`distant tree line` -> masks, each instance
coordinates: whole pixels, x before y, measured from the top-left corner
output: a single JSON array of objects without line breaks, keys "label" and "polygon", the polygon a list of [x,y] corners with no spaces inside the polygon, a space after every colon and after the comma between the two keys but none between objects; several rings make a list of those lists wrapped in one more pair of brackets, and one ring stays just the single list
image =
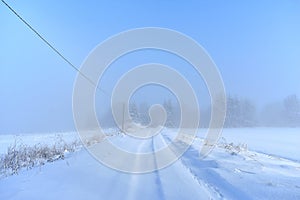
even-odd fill
[{"label": "distant tree line", "polygon": [[[150,123],[150,118],[148,113],[149,111],[150,106],[146,103],[141,103],[143,104],[138,105],[134,102],[133,102],[129,104],[129,110],[130,116],[133,122],[138,123],[142,125],[146,125]],[[174,105],[170,99],[166,100],[165,100],[162,105],[165,110],[167,118],[165,124],[166,127],[174,127],[178,126],[180,119],[178,115],[178,112],[179,108]]]},{"label": "distant tree line", "polygon": [[267,126],[271,126],[292,127],[300,127],[300,100],[297,95],[293,94],[294,95],[290,95],[283,99],[283,100],[284,101],[267,104],[262,110],[259,117],[261,124],[262,125]]},{"label": "distant tree line", "polygon": [[300,100],[295,93],[286,97],[280,102],[274,103],[270,103],[264,106],[258,110],[254,103],[247,99],[229,96],[227,98],[227,106],[226,117],[224,127],[232,127],[230,128],[239,127],[263,127],[261,126],[270,127],[300,127]]},{"label": "distant tree line", "polygon": [[256,108],[255,104],[248,100],[229,96],[227,99],[227,110],[225,123],[225,127],[253,127],[257,126],[276,127],[300,127],[300,99],[294,94],[285,97],[282,101],[275,103],[270,103],[264,106],[259,110]]},{"label": "distant tree line", "polygon": [[242,99],[235,97],[233,97],[229,96],[228,98],[227,96],[227,105],[225,122],[224,126],[227,127],[252,127],[257,125],[256,112],[256,108],[252,102],[247,99]]},{"label": "distant tree line", "polygon": [[[300,127],[300,98],[294,94],[286,97],[280,102],[268,104],[259,109],[256,106],[253,102],[246,98],[241,98],[234,96],[228,95],[226,101],[227,105],[226,116],[224,126],[229,128],[248,127]],[[129,105],[129,111],[131,120],[142,125],[146,125],[150,123],[149,110],[150,106],[144,102],[139,104],[135,102],[131,102]],[[167,127],[178,127],[181,119],[179,104],[172,101],[173,100],[167,99],[162,104],[167,115],[167,119],[165,125]],[[211,115],[210,110],[210,106],[206,108],[200,108],[200,127],[208,127],[209,125]],[[114,121],[112,115],[108,114],[99,122],[107,122],[108,126],[112,126]],[[185,109],[189,112],[198,112],[190,108],[185,104],[182,109]]]}]

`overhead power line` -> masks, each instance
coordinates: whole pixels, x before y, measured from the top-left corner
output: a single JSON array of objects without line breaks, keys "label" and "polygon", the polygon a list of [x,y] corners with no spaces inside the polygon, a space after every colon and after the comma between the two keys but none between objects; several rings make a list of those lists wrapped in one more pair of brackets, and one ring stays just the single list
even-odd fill
[{"label": "overhead power line", "polygon": [[3,0],[1,0],[4,5],[16,16],[32,31],[49,47],[60,57],[70,66],[82,76],[94,86],[101,91],[106,94],[106,92],[102,89],[97,86],[91,79],[82,72],[81,72],[79,68],[78,68],[71,62],[61,53],[52,45],[35,29],[24,19],[8,4]]}]

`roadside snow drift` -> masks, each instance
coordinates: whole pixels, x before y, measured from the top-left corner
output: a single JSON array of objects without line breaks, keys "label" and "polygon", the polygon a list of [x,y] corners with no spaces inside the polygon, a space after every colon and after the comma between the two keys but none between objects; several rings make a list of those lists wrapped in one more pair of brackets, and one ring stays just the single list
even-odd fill
[{"label": "roadside snow drift", "polygon": [[[224,131],[223,137],[213,151],[207,158],[200,161],[198,151],[201,146],[205,132],[201,130],[194,143],[183,156],[170,166],[154,172],[145,174],[132,174],[120,172],[107,167],[100,163],[83,148],[67,155],[62,159],[36,167],[30,170],[22,169],[17,175],[7,176],[0,179],[0,200],[25,199],[36,200],[43,199],[73,199],[77,200],[98,199],[180,199],[300,199],[300,134],[299,129],[229,129]],[[172,130],[165,130],[162,134],[150,139],[136,141],[128,136],[116,135],[108,137],[114,144],[129,151],[142,153],[152,151],[159,148],[168,143],[173,134]],[[38,137],[39,142],[51,143],[52,134],[45,135],[27,135],[19,136],[27,144],[35,144]],[[1,153],[5,154],[7,145],[13,143],[14,136],[0,136]],[[65,140],[72,141],[78,137],[74,133],[62,134]],[[137,159],[136,163],[125,163],[129,165],[135,165],[139,164]]]}]

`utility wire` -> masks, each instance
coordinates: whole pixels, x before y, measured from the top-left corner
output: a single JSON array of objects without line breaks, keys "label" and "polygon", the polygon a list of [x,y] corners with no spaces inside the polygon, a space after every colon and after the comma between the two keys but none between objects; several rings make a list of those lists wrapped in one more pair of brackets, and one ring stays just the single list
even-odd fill
[{"label": "utility wire", "polygon": [[16,16],[32,31],[45,43],[58,55],[76,71],[88,81],[94,86],[102,92],[107,95],[108,95],[104,90],[100,88],[87,76],[82,72],[64,56],[52,45],[36,30],[27,22],[9,5],[3,0],[1,0],[4,5]]}]

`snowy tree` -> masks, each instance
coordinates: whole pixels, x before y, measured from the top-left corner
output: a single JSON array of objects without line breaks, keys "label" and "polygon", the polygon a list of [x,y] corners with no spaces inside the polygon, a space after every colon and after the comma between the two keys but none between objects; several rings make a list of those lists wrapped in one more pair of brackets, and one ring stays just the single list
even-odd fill
[{"label": "snowy tree", "polygon": [[140,114],[138,110],[138,108],[135,102],[131,103],[129,105],[129,110],[130,116],[133,121],[133,122],[138,123],[140,123]]},{"label": "snowy tree", "polygon": [[140,104],[139,107],[139,120],[142,125],[148,125],[150,122],[149,112],[149,108],[150,108],[148,104],[144,102]]},{"label": "snowy tree", "polygon": [[167,127],[174,127],[175,125],[175,113],[174,108],[172,104],[172,102],[170,99],[166,101],[164,101],[163,106],[166,112],[167,116],[167,117],[165,125]]},{"label": "snowy tree", "polygon": [[240,115],[240,103],[238,99],[230,96],[227,99],[227,108],[226,115],[225,126],[228,127],[238,127],[240,123],[239,119]]},{"label": "snowy tree", "polygon": [[245,99],[240,99],[236,97],[232,97],[230,95],[227,99],[227,107],[225,125],[227,127],[246,127],[253,126],[256,124],[255,115],[255,107],[249,100]]},{"label": "snowy tree", "polygon": [[297,95],[288,95],[284,100],[284,113],[287,121],[287,125],[290,126],[300,126],[300,101]]},{"label": "snowy tree", "polygon": [[241,108],[240,109],[241,113],[241,118],[240,123],[241,121],[241,126],[246,127],[251,127],[256,125],[257,124],[256,117],[256,109],[253,103],[250,101],[246,99],[243,99],[240,104]]}]

